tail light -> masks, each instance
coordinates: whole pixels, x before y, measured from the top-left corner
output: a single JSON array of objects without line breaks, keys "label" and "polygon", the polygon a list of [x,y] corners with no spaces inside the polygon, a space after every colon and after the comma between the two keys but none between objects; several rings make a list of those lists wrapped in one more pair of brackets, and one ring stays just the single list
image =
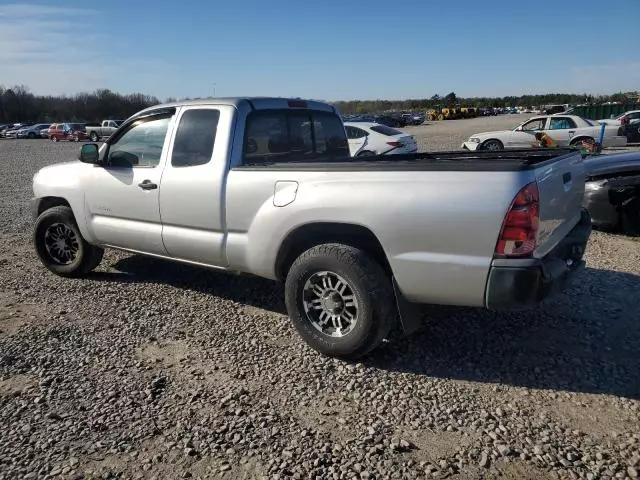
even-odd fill
[{"label": "tail light", "polygon": [[537,235],[539,227],[539,191],[536,182],[532,182],[521,189],[514,199],[505,217],[497,244],[496,245],[495,254],[504,257],[521,257],[530,256],[537,246]]},{"label": "tail light", "polygon": [[403,146],[403,143],[398,141],[392,141],[388,142],[385,142],[389,145],[393,147],[398,148]]},{"label": "tail light", "polygon": [[621,117],[621,125],[626,125],[628,124],[630,120],[628,116],[627,117],[626,115]]}]

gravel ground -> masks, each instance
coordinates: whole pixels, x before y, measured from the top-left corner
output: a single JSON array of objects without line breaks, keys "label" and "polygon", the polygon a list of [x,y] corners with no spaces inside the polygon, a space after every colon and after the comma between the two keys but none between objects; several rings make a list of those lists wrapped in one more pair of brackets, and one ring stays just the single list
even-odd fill
[{"label": "gravel ground", "polygon": [[362,362],[349,364],[321,357],[305,346],[295,335],[284,313],[281,289],[272,283],[256,278],[230,276],[110,251],[97,272],[83,280],[57,278],[41,267],[31,248],[28,203],[32,174],[42,166],[76,157],[77,144],[0,140],[0,479],[66,478],[221,478],[225,479],[300,478],[330,479],[443,478],[468,479],[637,478],[640,470],[640,314],[640,243],[615,235],[594,233],[588,249],[588,266],[568,292],[528,312],[496,313],[473,309],[429,308],[424,329],[409,338],[394,338]]}]

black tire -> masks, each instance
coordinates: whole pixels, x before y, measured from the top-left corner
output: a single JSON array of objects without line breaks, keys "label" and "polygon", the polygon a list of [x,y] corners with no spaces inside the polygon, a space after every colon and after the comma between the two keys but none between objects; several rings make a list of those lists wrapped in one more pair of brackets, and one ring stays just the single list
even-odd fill
[{"label": "black tire", "polygon": [[33,132],[29,132],[27,136],[30,139],[34,139],[36,138],[36,134]]},{"label": "black tire", "polygon": [[[80,232],[70,207],[64,206],[57,206],[49,209],[40,214],[35,223],[33,238],[34,246],[39,257],[44,266],[55,274],[65,277],[79,277],[85,275],[98,266],[102,259],[104,249],[89,244],[85,241]],[[47,232],[57,227],[68,229],[73,235],[75,254],[66,264],[62,262],[47,248],[48,238]]]},{"label": "black tire", "polygon": [[499,151],[504,150],[504,146],[502,142],[498,140],[494,139],[492,139],[485,141],[481,146],[481,150],[490,151]]},{"label": "black tire", "polygon": [[94,131],[95,132],[91,132],[90,136],[90,140],[95,143],[97,143],[99,140],[99,138],[96,132]]},{"label": "black tire", "polygon": [[365,150],[360,152],[356,155],[359,157],[371,156],[375,156],[376,155],[374,152],[367,150]]},{"label": "black tire", "polygon": [[[285,284],[285,300],[288,312],[294,327],[306,343],[315,350],[325,355],[343,359],[356,359],[375,349],[389,333],[395,322],[395,300],[391,281],[381,266],[362,250],[342,244],[323,244],[310,248],[298,257],[289,270]],[[327,272],[343,277],[357,302],[355,321],[351,330],[341,337],[333,337],[319,330],[314,324],[305,310],[305,285],[320,272]]]},{"label": "black tire", "polygon": [[56,136],[52,136],[51,139],[54,142],[58,142],[58,137]]},{"label": "black tire", "polygon": [[640,197],[636,197],[623,207],[621,214],[621,223],[623,231],[627,235],[636,237],[640,236]]}]

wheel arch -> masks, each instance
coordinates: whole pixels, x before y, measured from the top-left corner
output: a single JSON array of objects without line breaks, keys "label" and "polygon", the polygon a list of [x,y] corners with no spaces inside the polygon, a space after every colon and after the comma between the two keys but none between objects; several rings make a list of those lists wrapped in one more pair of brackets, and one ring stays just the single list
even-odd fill
[{"label": "wheel arch", "polygon": [[580,135],[571,139],[570,145],[574,145],[580,141],[589,140],[595,141],[595,138],[591,136],[587,135]]},{"label": "wheel arch", "polygon": [[37,199],[33,211],[35,218],[41,214],[45,211],[51,208],[58,206],[66,206],[72,208],[70,204],[66,199],[62,197],[52,196],[48,196]]},{"label": "wheel arch", "polygon": [[492,141],[497,142],[502,145],[503,150],[504,148],[504,142],[501,140],[497,138],[491,137],[481,142],[479,146],[480,150],[481,148],[482,150],[487,143]]},{"label": "wheel arch", "polygon": [[284,280],[290,267],[298,256],[308,249],[320,244],[329,243],[339,243],[362,249],[379,263],[388,275],[392,276],[392,271],[385,252],[378,238],[369,228],[357,224],[332,222],[314,222],[297,227],[286,236],[279,247],[275,262],[274,271],[278,280]]}]

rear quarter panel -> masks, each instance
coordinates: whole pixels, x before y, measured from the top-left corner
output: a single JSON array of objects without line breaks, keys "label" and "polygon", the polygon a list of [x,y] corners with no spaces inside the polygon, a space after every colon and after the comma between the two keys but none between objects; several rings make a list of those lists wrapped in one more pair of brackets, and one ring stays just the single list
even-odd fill
[{"label": "rear quarter panel", "polygon": [[[532,180],[534,172],[461,172],[317,171],[274,171],[266,167],[261,169],[232,169],[228,175],[226,199],[228,236],[226,252],[230,267],[248,271],[269,278],[275,278],[274,264],[280,245],[289,233],[306,224],[320,222],[341,222],[365,226],[375,234],[384,249],[401,291],[412,302],[473,306],[482,306],[487,276],[504,216],[517,191]],[[295,200],[284,207],[275,207],[273,200],[275,184],[278,180],[299,182]]]}]

